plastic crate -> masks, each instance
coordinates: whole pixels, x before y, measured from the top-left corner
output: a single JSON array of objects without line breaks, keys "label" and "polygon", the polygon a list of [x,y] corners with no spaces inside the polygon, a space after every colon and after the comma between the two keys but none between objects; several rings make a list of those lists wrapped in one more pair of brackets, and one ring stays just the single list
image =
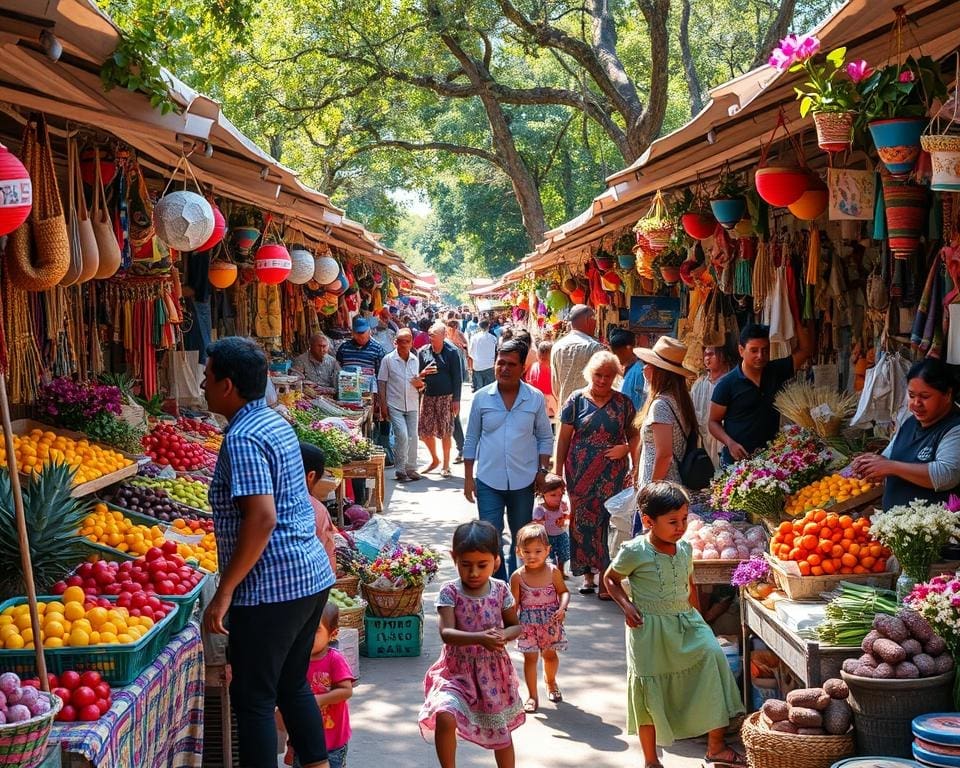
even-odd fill
[{"label": "plastic crate", "polygon": [[[134,643],[123,645],[102,645],[82,647],[44,648],[48,671],[58,675],[68,670],[94,670],[100,672],[104,679],[112,685],[122,686],[131,684],[141,672],[154,661],[168,642],[173,624],[181,608],[174,603],[173,609],[145,635]],[[14,672],[23,677],[30,677],[36,674],[36,657],[33,649],[0,649],[0,669]],[[0,612],[11,606],[15,606],[27,602],[25,597],[17,597],[0,603]],[[38,596],[38,602],[60,601],[62,596]],[[108,595],[107,600],[115,602],[116,598]]]},{"label": "plastic crate", "polygon": [[420,614],[386,618],[367,615],[364,619],[366,638],[361,650],[362,655],[371,658],[415,657],[421,655],[423,635],[423,616]]}]

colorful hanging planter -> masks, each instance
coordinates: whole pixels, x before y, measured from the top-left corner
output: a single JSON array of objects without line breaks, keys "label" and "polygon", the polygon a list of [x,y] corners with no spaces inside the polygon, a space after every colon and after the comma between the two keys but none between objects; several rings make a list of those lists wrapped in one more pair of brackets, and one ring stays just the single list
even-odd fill
[{"label": "colorful hanging planter", "polygon": [[681,280],[681,271],[679,266],[665,265],[661,265],[659,268],[660,273],[663,280],[667,285],[674,285]]},{"label": "colorful hanging planter", "polygon": [[[952,116],[945,128],[941,127],[940,112],[928,124],[920,140],[924,153],[929,153],[930,163],[930,186],[933,191],[960,192],[960,135],[950,132],[956,121]],[[958,81],[955,85],[952,103],[956,105],[960,96],[960,55],[957,59],[957,75]]]},{"label": "colorful hanging planter", "polygon": [[820,217],[827,208],[829,201],[829,194],[827,186],[817,175],[811,172],[808,188],[799,199],[790,205],[788,209],[797,219],[805,221],[812,221]]},{"label": "colorful hanging planter", "polygon": [[662,192],[658,190],[655,195],[652,205],[644,217],[640,219],[634,227],[634,231],[643,235],[647,241],[649,249],[657,253],[666,249],[674,232],[675,225],[668,215]]},{"label": "colorful hanging planter", "polygon": [[214,226],[213,231],[208,240],[196,249],[199,252],[205,252],[210,250],[222,241],[226,233],[227,225],[225,217],[211,198],[209,201],[212,209],[214,221]]},{"label": "colorful hanging planter", "polygon": [[582,287],[578,287],[569,292],[569,296],[572,303],[577,304],[581,304],[585,303],[586,295],[585,291]]},{"label": "colorful hanging planter", "polygon": [[742,197],[719,199],[711,199],[710,204],[713,214],[722,227],[729,229],[733,228],[741,219],[746,210],[746,200]]},{"label": "colorful hanging planter", "polygon": [[[193,251],[205,244],[214,233],[215,221],[212,205],[200,193],[200,186],[186,157],[182,156],[179,160],[163,193],[153,209],[153,221],[157,237],[171,248],[180,251]],[[182,167],[184,174],[184,189],[168,192]],[[195,191],[186,189],[188,180],[192,180]]]},{"label": "colorful hanging planter", "polygon": [[707,210],[691,210],[681,215],[681,224],[687,235],[696,240],[703,240],[712,236],[716,228],[717,220],[715,216]]},{"label": "colorful hanging planter", "polygon": [[909,117],[878,120],[870,122],[868,126],[879,156],[889,172],[895,176],[905,176],[913,169],[919,156],[921,148],[920,140],[926,122],[924,118]]},{"label": "colorful hanging planter", "polygon": [[927,216],[928,206],[928,192],[926,188],[888,173],[882,173],[883,198],[887,228],[887,237],[890,250],[896,259],[906,259],[919,247]]},{"label": "colorful hanging planter", "polygon": [[570,298],[563,291],[558,288],[553,288],[548,291],[545,303],[548,308],[554,313],[558,313],[570,305]]},{"label": "colorful hanging planter", "polygon": [[625,253],[623,254],[618,254],[617,257],[618,264],[621,269],[632,269],[636,263],[636,256],[632,253]]},{"label": "colorful hanging planter", "polygon": [[851,110],[846,112],[818,112],[813,114],[819,148],[830,153],[846,152],[851,148],[855,115]]},{"label": "colorful hanging planter", "polygon": [[233,230],[234,245],[239,250],[245,252],[249,251],[259,238],[261,233],[260,230],[254,227],[241,227]]},{"label": "colorful hanging planter", "polygon": [[208,280],[215,288],[224,289],[229,287],[236,281],[238,274],[237,265],[230,262],[222,261],[214,261],[210,263],[208,270]]},{"label": "colorful hanging planter", "polygon": [[[807,187],[809,180],[805,159],[799,143],[787,127],[784,113],[781,107],[776,124],[766,144],[762,145],[760,161],[754,177],[756,189],[762,200],[775,207],[786,207],[800,198]],[[796,163],[785,162],[776,164],[768,163],[769,154],[777,134],[782,128],[796,158]]]}]

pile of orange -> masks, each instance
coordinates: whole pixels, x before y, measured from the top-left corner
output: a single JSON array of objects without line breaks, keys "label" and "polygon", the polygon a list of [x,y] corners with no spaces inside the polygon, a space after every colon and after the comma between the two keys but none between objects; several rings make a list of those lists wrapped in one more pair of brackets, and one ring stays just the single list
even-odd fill
[{"label": "pile of orange", "polygon": [[785,513],[791,517],[796,517],[812,509],[826,509],[833,505],[844,502],[873,488],[873,484],[865,480],[844,477],[838,474],[833,474],[812,483],[801,489],[786,499]]},{"label": "pile of orange", "polygon": [[797,562],[801,574],[805,576],[812,575],[883,573],[886,569],[887,558],[891,555],[889,550],[871,537],[869,533],[870,521],[866,518],[854,519],[848,515],[837,515],[821,509],[808,511],[802,519],[781,522],[770,541],[770,553],[781,560]]},{"label": "pile of orange", "polygon": [[98,503],[83,522],[78,534],[96,543],[138,556],[143,556],[152,547],[160,547],[164,542],[163,530],[158,526],[148,526],[136,524],[117,510],[111,510],[104,504]]},{"label": "pile of orange", "polygon": [[[45,465],[53,462],[64,463],[75,469],[74,484],[80,484],[94,480],[130,465],[132,461],[116,451],[100,446],[85,439],[76,440],[48,430],[34,429],[23,435],[14,435],[13,439],[18,470],[26,474],[38,474]],[[0,466],[7,466],[6,447],[0,444]]]},{"label": "pile of orange", "polygon": [[[191,564],[195,564],[203,570],[213,573],[218,571],[217,547],[215,537],[213,533],[206,533],[198,542],[191,544],[178,542],[178,554]],[[181,525],[177,524],[182,522],[178,520],[172,524],[182,533],[193,533]]]},{"label": "pile of orange", "polygon": [[[68,587],[59,600],[37,603],[42,625],[40,640],[45,648],[80,647],[98,645],[134,643],[145,635],[154,625],[153,619],[145,616],[132,616],[126,607],[108,608],[96,606],[87,608],[85,604],[86,597],[81,586]],[[34,649],[34,637],[27,603],[6,607],[0,614],[0,647],[10,650]]]}]

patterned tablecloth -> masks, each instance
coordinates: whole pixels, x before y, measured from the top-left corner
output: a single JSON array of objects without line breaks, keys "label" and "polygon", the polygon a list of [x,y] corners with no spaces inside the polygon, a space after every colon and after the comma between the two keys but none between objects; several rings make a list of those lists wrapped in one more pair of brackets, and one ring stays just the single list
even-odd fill
[{"label": "patterned tablecloth", "polygon": [[197,625],[191,621],[163,650],[155,661],[141,673],[131,685],[113,690],[113,707],[97,722],[57,723],[50,738],[59,742],[64,749],[64,766],[90,765],[100,768],[201,768],[203,747],[204,669],[201,636]]}]

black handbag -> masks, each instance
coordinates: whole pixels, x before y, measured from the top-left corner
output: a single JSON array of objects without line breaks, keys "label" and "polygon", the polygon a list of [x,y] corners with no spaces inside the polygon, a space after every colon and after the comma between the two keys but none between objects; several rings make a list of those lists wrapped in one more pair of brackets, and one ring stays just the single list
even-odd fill
[{"label": "black handbag", "polygon": [[[715,467],[710,457],[704,448],[700,446],[697,424],[687,436],[685,452],[681,460],[674,456],[677,462],[679,475],[684,486],[688,489],[694,491],[699,491],[708,487],[715,473]],[[673,407],[668,400],[664,399],[674,416],[678,425],[682,427],[682,423]]]}]

